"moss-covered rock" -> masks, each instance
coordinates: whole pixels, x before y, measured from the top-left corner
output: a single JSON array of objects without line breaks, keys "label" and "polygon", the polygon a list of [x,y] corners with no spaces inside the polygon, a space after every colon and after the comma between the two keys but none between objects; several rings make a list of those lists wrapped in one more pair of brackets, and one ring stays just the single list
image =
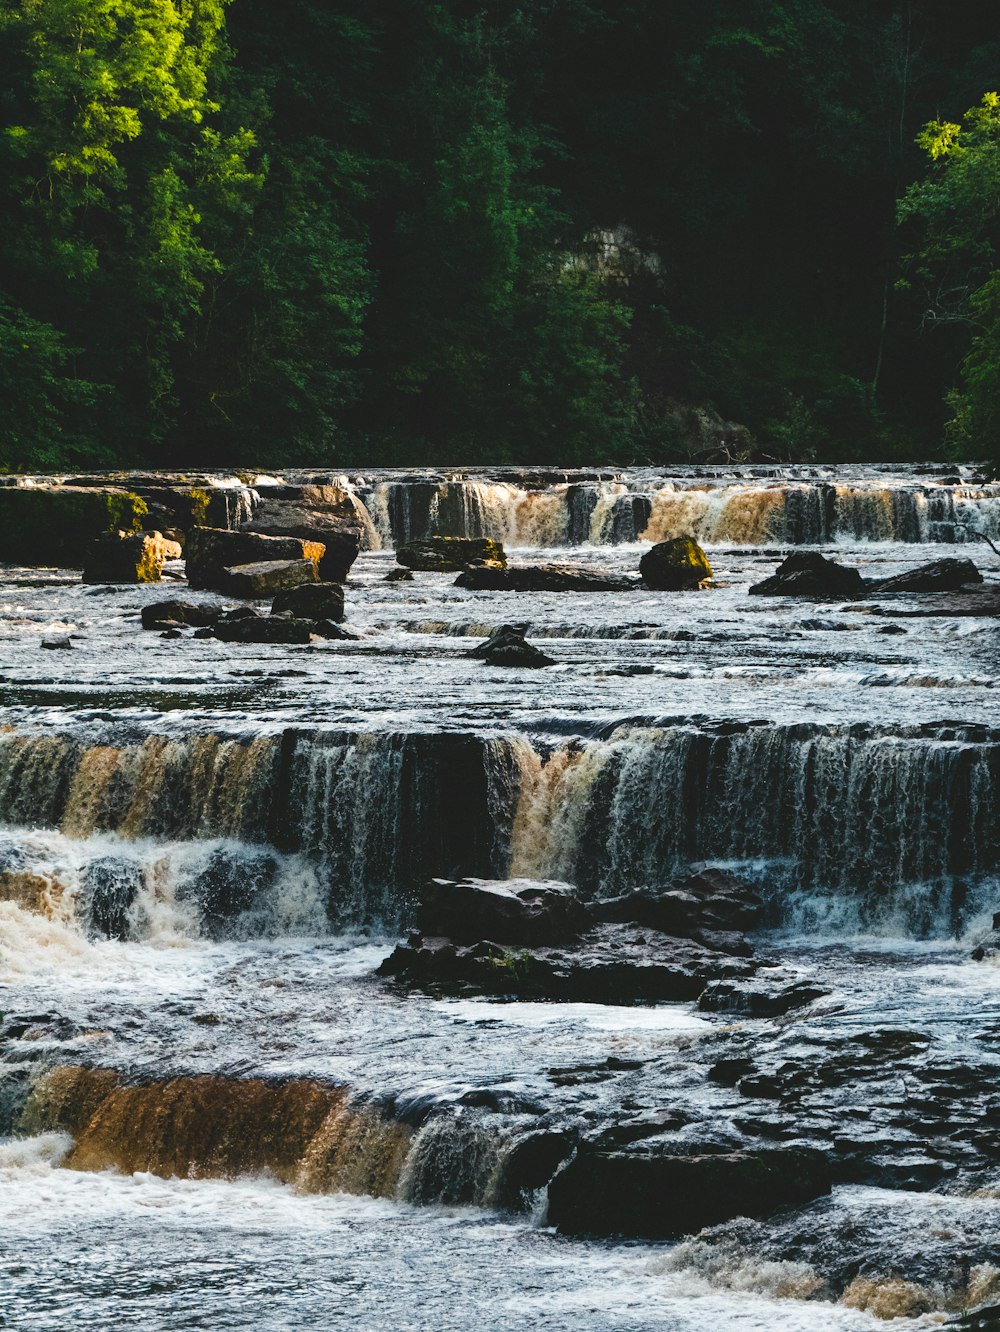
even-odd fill
[{"label": "moss-covered rock", "polygon": [[506,555],[502,544],[489,538],[472,538],[437,536],[404,544],[397,549],[396,557],[399,564],[412,569],[436,572],[457,572],[473,561],[482,561],[495,567],[502,568],[506,566]]},{"label": "moss-covered rock", "polygon": [[89,488],[54,485],[50,486],[17,486],[0,488],[0,561],[31,566],[82,568],[89,547],[99,537],[119,530],[128,533],[139,531],[147,511],[146,501],[134,493],[116,488]]},{"label": "moss-covered rock", "polygon": [[693,537],[682,536],[655,545],[640,559],[640,574],[647,587],[656,590],[685,590],[704,586],[713,579],[713,570],[703,550]]},{"label": "moss-covered rock", "polygon": [[119,531],[98,537],[89,548],[83,571],[83,581],[87,583],[150,583],[160,581],[166,559],[180,558],[181,550],[177,543],[164,539],[159,532],[128,533]]}]

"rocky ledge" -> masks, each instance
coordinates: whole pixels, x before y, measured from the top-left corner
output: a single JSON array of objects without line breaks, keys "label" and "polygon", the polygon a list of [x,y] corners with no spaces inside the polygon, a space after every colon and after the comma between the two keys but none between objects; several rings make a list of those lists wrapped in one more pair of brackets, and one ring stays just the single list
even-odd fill
[{"label": "rocky ledge", "polygon": [[[713,983],[729,982],[732,988],[716,1004],[740,1007],[740,986],[756,975],[759,965],[744,931],[756,924],[762,905],[742,880],[711,869],[690,875],[663,889],[643,890],[600,902],[586,902],[565,883],[525,880],[435,879],[425,888],[417,912],[417,930],[384,961],[380,974],[399,983],[437,993],[469,993],[564,1001],[632,1004],[699,999]],[[817,997],[802,991],[787,995],[780,984],[763,988],[756,1003],[783,1012]]]}]

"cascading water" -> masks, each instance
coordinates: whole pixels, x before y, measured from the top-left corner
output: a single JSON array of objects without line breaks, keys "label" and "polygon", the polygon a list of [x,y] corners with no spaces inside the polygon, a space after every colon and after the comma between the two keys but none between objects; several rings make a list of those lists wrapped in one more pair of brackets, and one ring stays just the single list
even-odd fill
[{"label": "cascading water", "polygon": [[[944,1310],[993,1295],[999,1050],[991,913],[1000,906],[1000,733],[993,725],[997,621],[913,597],[824,604],[746,595],[790,544],[816,545],[873,580],[948,554],[974,530],[997,534],[1000,492],[966,470],[769,468],[372,474],[346,479],[373,516],[386,549],[361,553],[345,590],[354,639],[297,646],[234,644],[141,632],[139,614],[164,588],[85,588],[71,572],[13,570],[0,597],[0,1131],[0,1214],[15,1262],[0,1266],[5,1316],[43,1327],[179,1324],[196,1305],[219,1326],[246,1325],[286,1289],[282,1326],[465,1326],[489,1284],[491,1330],[521,1320],[580,1332],[623,1319],[633,1328],[872,1329],[871,1308]],[[736,1220],[675,1248],[568,1239],[538,1228],[550,1179],[589,1157],[752,1156],[788,1142],[818,1151],[835,1169],[833,1197],[754,1222]],[[423,938],[419,945],[443,960],[466,949],[491,981],[409,987],[386,966],[429,876],[566,879],[592,902],[646,888],[695,911],[697,883],[748,881],[766,908],[759,928],[725,923],[675,938],[650,920],[617,927],[618,902],[592,911],[585,935],[542,945]],[[630,545],[691,531],[709,545],[716,586],[676,595],[635,588],[593,595],[472,593],[431,572],[387,581],[395,543],[433,531],[483,534],[635,578],[640,553]],[[556,979],[632,967],[670,973],[691,962],[690,1002],[594,1002],[605,992],[531,991],[536,957]],[[488,665],[467,650],[501,623],[525,625],[557,663],[532,673]],[[270,486],[336,482],[310,472],[232,484],[232,522]],[[40,1270],[58,1260],[58,1307],[42,1306]],[[986,546],[970,549],[992,594],[997,568]],[[104,1271],[134,1240],[136,1267]],[[465,1304],[455,1311],[454,1272],[467,1272]],[[69,639],[69,653],[38,651],[52,634]]]},{"label": "cascading water", "polygon": [[[563,878],[598,896],[664,883],[695,861],[766,863],[777,915],[783,894],[820,890],[890,916],[904,902],[916,933],[946,933],[981,906],[978,891],[1000,871],[1000,737],[982,728],[896,729],[666,723],[617,725],[601,738],[532,743],[523,737],[290,731],[250,742],[204,735],[170,743],[157,735],[131,746],[90,745],[15,734],[0,736],[0,819],[16,826],[34,809],[38,825],[61,830],[49,860],[69,864],[68,847],[91,848],[68,870],[42,869],[102,933],[135,938],[151,928],[151,898],[170,901],[212,931],[274,933],[274,919],[317,921],[316,899],[324,902],[332,921],[357,924],[397,920],[409,892],[433,875]],[[40,867],[21,849],[7,873],[8,895],[31,892]],[[207,849],[184,856],[185,839],[201,839]],[[142,848],[164,837],[171,840],[163,853]],[[308,877],[310,907],[302,897],[303,875]]]},{"label": "cascading water", "polygon": [[810,469],[745,469],[738,477],[718,469],[705,468],[673,477],[647,472],[625,472],[613,478],[571,480],[568,473],[530,486],[518,480],[455,475],[443,480],[410,475],[367,483],[359,492],[386,547],[437,534],[493,538],[513,547],[592,545],[607,546],[639,541],[658,542],[689,533],[704,544],[767,545],[816,545],[848,541],[921,543],[974,541],[977,535],[1000,539],[1000,487],[969,484],[933,484],[861,468],[850,482],[804,476]]}]

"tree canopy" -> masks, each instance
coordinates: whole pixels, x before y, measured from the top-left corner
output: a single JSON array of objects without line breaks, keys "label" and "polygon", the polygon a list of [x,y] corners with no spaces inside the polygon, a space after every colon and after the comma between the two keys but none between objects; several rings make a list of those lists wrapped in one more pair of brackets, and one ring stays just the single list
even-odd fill
[{"label": "tree canopy", "polygon": [[403,0],[389,8],[343,0],[0,0],[0,186],[5,214],[0,240],[0,468],[464,462],[657,462],[707,453],[714,441],[692,430],[692,405],[745,426],[739,447],[761,458],[926,456],[946,448],[976,457],[996,438],[1000,380],[998,105],[982,94],[995,84],[1000,31],[988,0],[718,0]]}]

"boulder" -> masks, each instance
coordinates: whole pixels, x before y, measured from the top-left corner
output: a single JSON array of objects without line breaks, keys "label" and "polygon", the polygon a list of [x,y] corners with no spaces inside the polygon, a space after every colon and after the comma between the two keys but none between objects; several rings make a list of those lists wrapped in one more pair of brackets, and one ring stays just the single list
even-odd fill
[{"label": "boulder", "polygon": [[380,974],[435,993],[475,993],[562,1002],[580,1002],[627,1005],[696,1000],[710,980],[748,977],[757,970],[754,962],[712,949],[698,940],[655,935],[631,925],[601,923],[563,945],[503,945],[486,937],[473,944],[462,944],[441,936],[414,934],[394,951],[380,969]]},{"label": "boulder", "polygon": [[148,583],[160,581],[166,559],[180,558],[181,552],[179,545],[162,537],[159,532],[126,533],[122,530],[97,537],[89,547],[81,579],[87,583]]},{"label": "boulder", "polygon": [[393,583],[396,582],[413,581],[413,571],[405,568],[395,568],[385,575],[384,581]]},{"label": "boulder", "polygon": [[831,1169],[823,1153],[809,1149],[789,1148],[750,1152],[737,1152],[690,1156],[581,1151],[552,1178],[548,1191],[548,1222],[561,1232],[573,1235],[623,1236],[648,1239],[676,1239],[739,1216],[763,1217],[783,1207],[807,1203],[831,1192]]},{"label": "boulder", "polygon": [[594,592],[634,590],[638,585],[635,580],[606,571],[554,563],[503,568],[483,564],[469,564],[455,581],[456,586],[475,591],[562,592]]},{"label": "boulder", "polygon": [[839,564],[814,551],[794,552],[779,565],[774,575],[749,588],[750,595],[773,596],[794,596],[808,598],[860,599],[866,596],[868,589],[859,571]]},{"label": "boulder", "polygon": [[539,668],[555,664],[555,660],[525,640],[524,631],[514,626],[501,626],[492,632],[489,638],[469,651],[468,655],[480,658],[490,665],[506,667]]},{"label": "boulder", "polygon": [[502,568],[506,566],[506,555],[502,544],[488,538],[472,538],[445,536],[435,536],[401,545],[396,551],[397,562],[405,567],[422,571],[441,572],[457,572],[471,562],[482,561],[493,567]]},{"label": "boulder", "polygon": [[345,628],[341,624],[329,619],[319,619],[312,622],[312,632],[317,637],[329,640],[340,641],[359,641],[359,635]]},{"label": "boulder", "polygon": [[902,593],[939,593],[955,591],[967,584],[978,584],[985,581],[975,565],[970,559],[945,558],[926,563],[899,575],[868,582],[869,594],[878,595]]},{"label": "boulder", "polygon": [[233,566],[226,570],[219,581],[220,590],[231,596],[253,599],[262,599],[275,596],[284,591],[298,588],[305,584],[315,583],[317,579],[316,564],[309,558],[269,560]]},{"label": "boulder", "polygon": [[319,564],[319,576],[325,582],[344,582],[361,549],[378,549],[379,540],[367,510],[350,491],[335,485],[274,486],[260,492],[260,498],[252,518],[242,526],[241,531],[280,537],[292,537],[323,545],[325,549]]},{"label": "boulder", "polygon": [[254,616],[243,619],[220,620],[209,632],[214,638],[226,643],[305,644],[309,642],[313,631],[313,624],[309,620],[281,617]]},{"label": "boulder", "polygon": [[588,923],[587,912],[572,886],[561,882],[518,879],[499,881],[468,878],[460,880],[433,879],[424,891],[417,912],[417,926],[427,934],[446,937],[465,944],[488,938],[501,943],[532,945],[556,943],[575,937]]},{"label": "boulder", "polygon": [[272,614],[291,613],[294,617],[340,622],[344,617],[344,589],[341,584],[330,582],[307,582],[277,593],[272,605]]},{"label": "boulder", "polygon": [[143,629],[150,630],[161,629],[166,626],[179,624],[191,627],[203,627],[214,624],[223,612],[219,605],[207,605],[171,599],[150,604],[142,608],[140,619]]},{"label": "boulder", "polygon": [[682,536],[655,545],[641,557],[639,568],[643,581],[648,588],[655,590],[678,590],[695,589],[706,585],[713,577],[713,570],[702,548],[692,537]]},{"label": "boulder", "polygon": [[[309,560],[318,566],[324,552],[323,544],[292,537],[277,537],[250,532],[196,526],[189,534],[186,547],[186,569],[190,587],[197,589],[227,590],[228,570],[235,566],[261,562]],[[315,572],[311,581],[317,581],[318,576]],[[273,595],[275,590],[260,595]]]},{"label": "boulder", "polygon": [[98,537],[121,530],[127,533],[139,531],[148,506],[138,495],[117,487],[88,488],[53,484],[0,487],[0,561],[36,566],[83,567],[86,551]]}]

